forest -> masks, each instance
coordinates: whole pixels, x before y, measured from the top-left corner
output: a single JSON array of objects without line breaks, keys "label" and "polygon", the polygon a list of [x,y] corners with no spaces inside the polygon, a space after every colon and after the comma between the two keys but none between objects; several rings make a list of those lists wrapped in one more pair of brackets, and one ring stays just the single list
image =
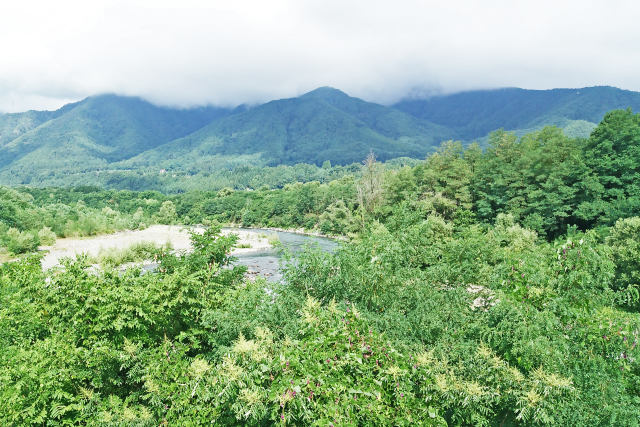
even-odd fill
[{"label": "forest", "polygon": [[[323,180],[273,183],[272,176],[256,174],[250,190],[193,188],[186,192],[111,190],[90,186],[72,188],[0,187],[0,422],[4,425],[202,425],[216,423],[226,425],[640,425],[640,116],[627,109],[608,112],[587,138],[571,137],[555,126],[522,135],[500,130],[490,134],[486,147],[449,140],[423,161],[378,162],[372,152],[360,167],[316,167]],[[139,268],[91,270],[86,256],[67,260],[62,267],[43,272],[38,247],[68,236],[86,236],[142,227],[152,224],[208,225],[205,234],[192,234],[193,252],[176,254],[165,248],[152,249],[160,267],[152,273]],[[221,224],[309,230],[344,239],[332,254],[310,247],[300,255],[285,254],[283,283],[248,280],[230,255],[237,237],[221,234]]]}]

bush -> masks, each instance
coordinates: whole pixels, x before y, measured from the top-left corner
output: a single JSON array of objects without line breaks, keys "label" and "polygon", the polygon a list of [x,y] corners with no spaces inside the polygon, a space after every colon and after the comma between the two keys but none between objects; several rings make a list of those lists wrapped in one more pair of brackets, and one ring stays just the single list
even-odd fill
[{"label": "bush", "polygon": [[128,263],[157,259],[160,254],[170,251],[172,249],[170,245],[158,246],[149,242],[141,242],[124,249],[118,249],[102,250],[93,261],[98,263],[103,266],[116,267]]},{"label": "bush", "polygon": [[6,241],[5,245],[10,252],[14,254],[19,254],[37,250],[40,243],[36,233],[29,231],[22,231],[22,232],[15,228],[10,228],[6,233],[5,241]]},{"label": "bush", "polygon": [[[436,406],[422,404],[431,392],[430,386],[434,381],[428,364],[423,365],[397,350],[376,332],[372,331],[353,308],[342,310],[333,305],[323,309],[316,300],[308,299],[302,311],[302,330],[297,338],[275,339],[270,329],[256,328],[253,340],[240,335],[229,354],[215,368],[202,359],[194,359],[181,376],[188,382],[200,406],[185,417],[176,411],[176,423],[192,420],[192,413],[203,411],[208,417],[223,424],[242,424],[257,425],[287,423],[307,425],[317,423],[329,425],[353,424],[390,425],[398,422],[425,425],[446,425]],[[161,394],[169,398],[172,389],[161,389]],[[156,377],[152,380],[158,384],[166,384],[163,378]],[[177,397],[186,403],[186,395]]]},{"label": "bush", "polygon": [[50,228],[45,226],[38,233],[38,237],[41,244],[47,246],[52,245],[55,243],[56,239],[56,235]]},{"label": "bush", "polygon": [[176,223],[177,219],[177,215],[175,206],[173,202],[169,200],[162,203],[158,213],[153,216],[154,220],[155,221],[160,224],[167,224],[167,225]]}]

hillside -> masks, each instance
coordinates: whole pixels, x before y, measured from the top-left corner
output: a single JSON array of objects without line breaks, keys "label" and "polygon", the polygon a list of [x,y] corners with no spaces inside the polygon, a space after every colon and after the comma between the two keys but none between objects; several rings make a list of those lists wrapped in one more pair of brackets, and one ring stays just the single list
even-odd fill
[{"label": "hillside", "polygon": [[51,118],[54,112],[40,111],[27,111],[29,112],[0,115],[0,148],[4,146],[5,144],[34,129]]},{"label": "hillside", "polygon": [[491,131],[501,128],[522,132],[540,128],[546,125],[554,125],[567,129],[568,133],[585,137],[600,121],[606,112],[615,109],[625,109],[630,107],[635,111],[640,110],[640,93],[606,86],[575,89],[532,90],[511,88],[471,91],[422,99],[406,99],[394,105],[395,108],[417,117],[455,130],[459,139],[468,140],[484,137]]},{"label": "hillside", "polygon": [[[40,186],[92,184],[118,188],[162,188],[168,181],[193,178],[189,187],[200,184],[215,175],[217,181],[225,171],[304,163],[320,166],[328,159],[334,165],[345,165],[358,162],[372,150],[381,161],[402,157],[423,158],[443,141],[450,139],[485,142],[487,134],[499,128],[515,131],[518,135],[550,125],[560,126],[568,136],[586,137],[608,110],[624,108],[640,109],[640,93],[605,87],[574,89],[528,90],[513,88],[465,92],[422,99],[406,99],[392,106],[385,106],[352,97],[334,88],[322,87],[298,97],[273,101],[260,105],[233,109],[213,107],[182,109],[157,106],[138,98],[107,95],[94,96],[54,111],[35,111],[0,115],[0,184],[18,185],[27,184]],[[244,187],[229,177],[226,185]],[[170,176],[161,177],[162,170],[172,171]]]},{"label": "hillside", "polygon": [[438,126],[391,108],[353,98],[338,90],[330,88],[319,88],[300,97],[273,101],[238,114],[227,116],[183,138],[173,141],[141,154],[125,164],[129,166],[146,166],[159,164],[172,167],[200,162],[208,162],[210,157],[223,156],[257,155],[258,160],[268,165],[303,163],[321,164],[326,160],[339,164],[358,162],[373,150],[380,160],[385,160],[402,156],[423,157],[443,140],[452,137],[452,131],[442,126]]},{"label": "hillside", "polygon": [[78,103],[68,105],[55,112],[31,112],[0,116],[0,166],[3,183],[10,177],[12,182],[29,183],[32,177],[44,176],[48,173],[76,173],[103,167],[112,162],[128,158],[166,142],[190,133],[229,111],[225,109],[211,107],[186,110],[158,107],[138,98],[123,97],[114,95],[103,95],[88,98]]}]

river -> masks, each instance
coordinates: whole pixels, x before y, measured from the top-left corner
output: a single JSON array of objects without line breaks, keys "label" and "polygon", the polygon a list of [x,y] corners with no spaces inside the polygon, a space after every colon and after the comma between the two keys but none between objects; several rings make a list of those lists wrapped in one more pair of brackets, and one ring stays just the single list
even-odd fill
[{"label": "river", "polygon": [[[175,251],[190,251],[189,229],[204,230],[197,227],[155,225],[143,230],[131,230],[105,235],[82,238],[66,238],[58,239],[54,245],[40,249],[46,252],[41,264],[45,270],[58,265],[63,257],[74,257],[80,254],[85,253],[93,257],[97,256],[104,250],[123,250],[137,243],[150,242],[159,245],[170,244]],[[307,245],[317,245],[321,250],[332,251],[340,244],[334,240],[321,237],[305,235],[297,233],[256,228],[223,228],[223,233],[234,233],[239,235],[238,247],[231,254],[237,258],[236,263],[248,267],[248,277],[262,276],[271,281],[279,281],[282,277],[280,270],[281,251],[274,249],[268,242],[275,234],[283,248],[294,253],[300,252]],[[142,264],[144,270],[154,270],[154,263],[146,262]]]},{"label": "river", "polygon": [[[261,275],[270,281],[281,281],[282,275],[279,269],[281,256],[279,250],[272,248],[266,248],[248,252],[235,254],[238,264],[247,266],[249,276]],[[322,250],[330,252],[334,251],[339,244],[337,241],[322,237],[312,236],[289,232],[279,231],[274,231],[256,228],[227,228],[230,232],[241,231],[245,231],[254,232],[260,234],[277,234],[281,245],[285,249],[290,251],[294,254],[303,250],[306,245],[316,245]]]}]

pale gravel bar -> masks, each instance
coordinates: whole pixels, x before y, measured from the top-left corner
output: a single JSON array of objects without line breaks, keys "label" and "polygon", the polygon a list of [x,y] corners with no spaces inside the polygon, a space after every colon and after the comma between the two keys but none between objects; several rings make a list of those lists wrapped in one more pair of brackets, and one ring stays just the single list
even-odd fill
[{"label": "pale gravel bar", "polygon": [[[170,244],[176,252],[191,250],[190,238],[188,230],[203,232],[203,227],[190,227],[175,225],[154,225],[142,230],[130,230],[104,235],[81,238],[65,238],[57,239],[55,245],[43,247],[39,249],[49,252],[42,258],[42,268],[46,270],[59,264],[60,260],[65,257],[74,258],[78,255],[85,253],[92,257],[98,256],[101,251],[111,249],[125,249],[135,244],[146,242],[158,245]],[[228,229],[222,229],[223,234],[235,233],[239,236],[238,245],[250,245],[250,248],[237,248],[231,253],[235,255],[245,254],[270,248],[271,246],[264,234],[255,231]]]}]

